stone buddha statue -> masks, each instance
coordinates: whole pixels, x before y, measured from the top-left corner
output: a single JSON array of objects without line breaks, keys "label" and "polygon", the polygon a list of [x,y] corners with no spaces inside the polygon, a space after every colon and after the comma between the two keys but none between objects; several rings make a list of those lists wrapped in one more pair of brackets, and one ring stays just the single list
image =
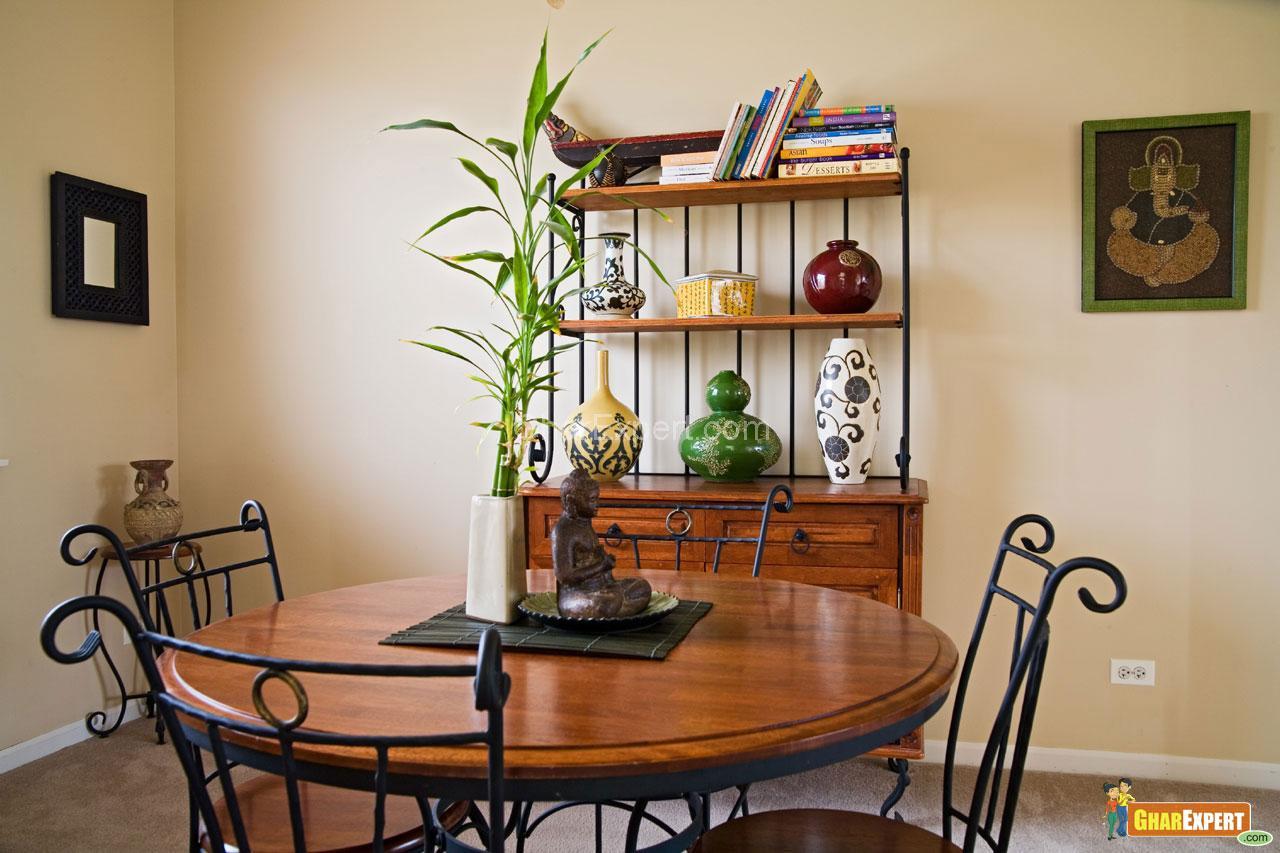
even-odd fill
[{"label": "stone buddha statue", "polygon": [[550,535],[554,571],[557,579],[557,603],[561,615],[584,618],[604,618],[629,616],[643,611],[649,602],[652,590],[648,581],[635,577],[615,579],[612,572],[616,558],[605,552],[592,525],[592,519],[598,513],[599,485],[584,470],[576,469],[564,481],[561,488],[563,510]]}]

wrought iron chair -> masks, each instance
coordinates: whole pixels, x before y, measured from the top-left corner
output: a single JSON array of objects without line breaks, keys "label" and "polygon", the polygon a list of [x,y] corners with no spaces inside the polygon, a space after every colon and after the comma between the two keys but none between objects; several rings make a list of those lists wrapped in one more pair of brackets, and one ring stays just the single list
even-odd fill
[{"label": "wrought iron chair", "polygon": [[[232,574],[258,566],[268,567],[276,602],[284,599],[277,558],[266,512],[260,503],[251,499],[241,506],[238,524],[190,533],[128,547],[108,527],[92,524],[79,525],[65,532],[59,549],[63,560],[71,566],[85,566],[96,558],[100,560],[93,593],[100,594],[108,561],[118,562],[143,626],[172,635],[177,631],[168,596],[169,589],[184,592],[192,629],[200,628],[216,618],[211,580],[222,580],[222,604],[220,618],[234,614]],[[108,648],[100,640],[97,612],[93,612],[94,630],[99,639],[97,646],[117,686],[122,701],[114,721],[106,726],[107,712],[94,710],[84,718],[88,731],[105,738],[122,724],[129,700],[146,700],[149,717],[155,712],[149,693],[129,693]],[[261,555],[210,566],[205,561],[206,545],[214,542],[233,551],[247,538],[251,544],[261,535]],[[99,537],[107,541],[105,549],[91,548],[82,557],[72,554],[72,543],[82,536]],[[173,564],[177,574],[168,580],[162,580],[160,554],[164,553]],[[163,721],[156,719],[157,741],[163,742]],[[141,580],[135,564],[141,559],[144,567]]]},{"label": "wrought iron chair", "polygon": [[[397,776],[388,769],[393,751],[420,747],[484,744],[488,749],[487,826],[504,827],[503,774],[503,710],[510,688],[510,677],[502,672],[501,640],[493,628],[482,637],[475,665],[392,665],[315,662],[264,657],[209,647],[163,634],[142,626],[124,603],[104,596],[84,596],[61,603],[46,616],[39,635],[46,654],[60,663],[78,663],[93,654],[99,641],[94,629],[77,650],[66,652],[56,645],[56,632],[65,621],[78,613],[106,611],[121,621],[134,641],[159,712],[167,726],[201,824],[200,839],[203,849],[218,853],[268,847],[298,851],[328,849],[385,851],[436,850],[443,843],[451,850],[480,852],[446,833],[414,779]],[[305,726],[310,709],[307,692],[296,674],[311,673],[376,679],[458,677],[473,678],[475,708],[486,714],[484,730],[430,734],[372,735],[339,733]],[[156,654],[167,649],[258,670],[251,680],[251,696],[262,722],[225,717],[190,704],[167,691],[157,668]],[[298,760],[295,750],[299,745],[343,747],[366,751],[374,769],[325,770]],[[297,710],[285,720],[269,707],[262,690],[269,681],[280,681],[291,690]],[[205,755],[210,757],[224,797],[215,803],[206,784]],[[265,775],[235,784],[230,773],[236,763],[262,770]],[[352,824],[370,828],[367,848],[351,843]],[[502,832],[484,836],[487,851],[503,850]],[[339,823],[326,811],[337,806]]]},{"label": "wrought iron chair", "polygon": [[[973,851],[979,841],[998,853],[1008,850],[1050,640],[1048,617],[1060,585],[1070,574],[1086,568],[1100,572],[1115,585],[1112,600],[1100,604],[1086,587],[1078,590],[1078,598],[1090,612],[1111,613],[1123,605],[1128,592],[1123,574],[1111,563],[1094,557],[1078,557],[1056,565],[1043,556],[1054,546],[1054,529],[1048,520],[1038,515],[1023,515],[1013,520],[1002,536],[957,683],[944,767],[943,796],[943,833],[941,837],[896,819],[853,812],[793,809],[760,813],[722,824],[701,838],[694,853],[716,853],[795,849],[798,841],[808,853],[853,849],[915,851]],[[1010,602],[1016,609],[1011,663],[1007,686],[997,709],[966,810],[957,807],[954,788],[956,743],[970,680],[992,606],[998,598]],[[1001,584],[1006,557],[1012,553],[1045,571],[1038,600],[1034,605]],[[1026,536],[1014,544],[1014,536],[1023,525],[1036,525],[1044,535],[1041,544]],[[957,819],[965,826],[958,845],[953,840],[953,823]]]}]

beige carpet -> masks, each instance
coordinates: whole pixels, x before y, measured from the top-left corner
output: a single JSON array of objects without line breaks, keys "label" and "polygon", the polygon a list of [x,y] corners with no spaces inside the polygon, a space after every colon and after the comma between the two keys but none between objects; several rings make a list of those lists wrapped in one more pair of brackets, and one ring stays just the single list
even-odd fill
[{"label": "beige carpet", "polygon": [[[88,740],[0,777],[0,851],[94,851],[181,851],[186,849],[186,800],[181,773],[171,747],[154,745],[148,720],[140,720],[126,726],[107,740]],[[1107,842],[1103,822],[1102,778],[1032,772],[1023,786],[1012,847],[1013,851],[1160,850],[1243,849],[1233,839],[1187,840],[1132,839]],[[755,810],[803,806],[874,811],[894,780],[881,761],[858,760],[801,775],[759,784],[753,789],[752,804]],[[1280,792],[1135,779],[1135,794],[1148,801],[1251,801],[1254,827],[1280,832]],[[591,849],[590,809],[578,809],[551,817],[534,837],[529,850],[562,853]],[[940,766],[913,764],[913,783],[899,807],[906,820],[937,830],[940,826]],[[715,820],[722,820],[731,798],[720,794],[714,804]],[[620,818],[606,824],[616,842],[605,849],[619,850]],[[679,814],[667,805],[654,811],[675,820]]]}]

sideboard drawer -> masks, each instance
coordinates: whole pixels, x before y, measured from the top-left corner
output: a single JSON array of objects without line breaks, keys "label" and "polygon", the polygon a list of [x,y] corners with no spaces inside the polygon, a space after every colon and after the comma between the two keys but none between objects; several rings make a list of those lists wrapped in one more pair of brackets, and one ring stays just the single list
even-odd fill
[{"label": "sideboard drawer", "polygon": [[[772,513],[762,563],[773,566],[854,567],[896,569],[899,562],[898,508],[890,506],[795,505],[791,513]],[[709,511],[706,536],[758,537],[761,513],[753,510]],[[743,543],[724,545],[720,562],[751,564],[754,560],[754,545]],[[704,556],[709,568],[714,558],[714,546],[708,546]]]},{"label": "sideboard drawer", "polygon": [[[562,511],[559,501],[539,500],[528,502],[526,522],[530,526],[527,532],[529,565],[536,568],[552,568],[550,534]],[[644,508],[602,508],[593,521],[593,528],[602,535],[615,523],[624,534],[667,536],[666,519],[667,511]],[[675,568],[677,545],[670,541],[651,541],[639,540],[640,568]],[[630,540],[623,539],[613,542],[602,536],[600,541],[606,552],[614,555],[619,571],[634,570],[636,566],[635,550]],[[702,571],[704,544],[699,542],[686,542],[679,545],[681,569]],[[701,536],[705,523],[705,513],[692,510],[689,514],[692,525],[690,536]],[[673,523],[680,524],[678,517]]]},{"label": "sideboard drawer", "polygon": [[[851,566],[787,566],[762,564],[760,574],[762,578],[782,580],[821,586],[853,593],[894,607],[898,606],[897,569],[855,567]],[[750,577],[752,566],[748,564],[722,564],[719,568],[719,574],[731,577]]]}]

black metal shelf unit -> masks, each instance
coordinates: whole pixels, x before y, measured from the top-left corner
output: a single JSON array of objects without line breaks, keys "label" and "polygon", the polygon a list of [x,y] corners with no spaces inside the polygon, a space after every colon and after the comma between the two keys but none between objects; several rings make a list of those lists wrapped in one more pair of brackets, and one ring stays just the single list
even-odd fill
[{"label": "black metal shelf unit", "polygon": [[[899,150],[902,269],[902,384],[902,432],[895,460],[899,469],[900,486],[905,491],[908,486],[910,459],[910,351],[911,314],[910,285],[909,171],[910,149]],[[822,475],[796,475],[795,470],[795,349],[796,329],[789,329],[788,467],[786,476],[797,477]],[[529,455],[535,481],[541,483],[549,477],[557,438],[549,431],[544,435],[540,433],[531,445]],[[795,315],[797,288],[795,221],[795,200],[790,200],[789,205],[789,263],[790,277],[789,312]],[[640,368],[641,334],[633,331],[633,411],[640,416]],[[690,417],[690,331],[684,333],[684,416],[686,425]],[[639,208],[633,208],[633,280],[638,281],[640,270],[640,225]],[[683,209],[683,269],[686,276],[690,275],[690,209],[686,205]],[[581,242],[586,236],[586,211],[568,202],[561,202],[572,215],[572,221]],[[741,271],[743,258],[742,203],[737,203],[736,230],[737,267]],[[585,348],[578,347],[578,403],[585,401]],[[548,281],[555,277],[555,238],[552,234],[550,241]],[[740,375],[742,369],[742,330],[736,330],[736,367]],[[849,200],[847,196],[843,201],[843,235],[847,240],[849,232]],[[548,420],[555,423],[555,391],[548,391]],[[629,475],[672,473],[680,472],[641,472],[638,460]],[[547,193],[554,197],[556,179],[552,175]],[[586,271],[579,271],[579,286],[586,287]],[[585,319],[585,311],[579,300],[578,319]],[[549,335],[548,347],[554,346],[554,335]],[[691,475],[686,465],[683,475]]]}]

